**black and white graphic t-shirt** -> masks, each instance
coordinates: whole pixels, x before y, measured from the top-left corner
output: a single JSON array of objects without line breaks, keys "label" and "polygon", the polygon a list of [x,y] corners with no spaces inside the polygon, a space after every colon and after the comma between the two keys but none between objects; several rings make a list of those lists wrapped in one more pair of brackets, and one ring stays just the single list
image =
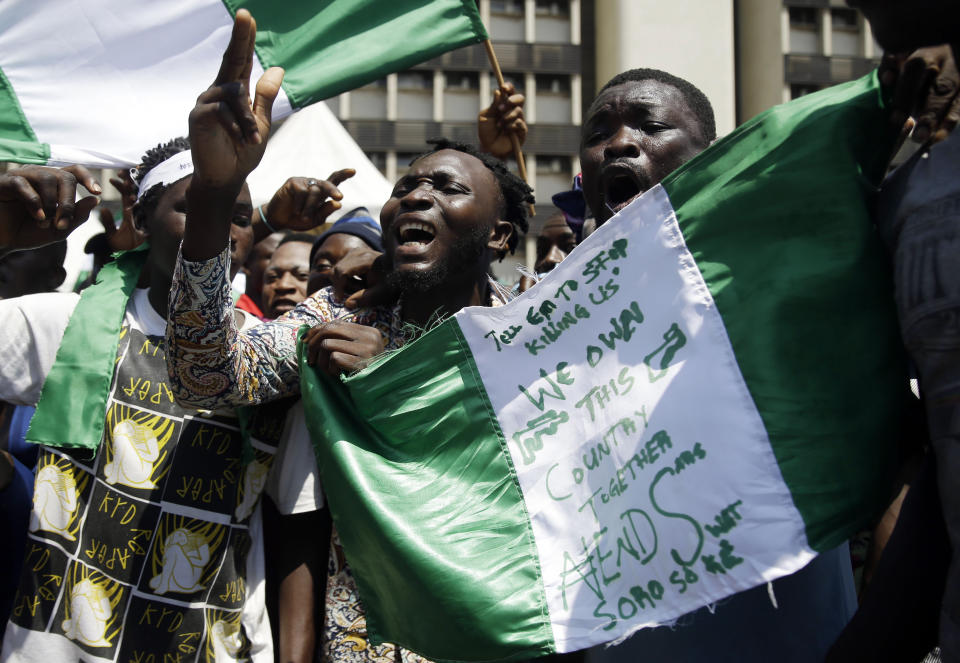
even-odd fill
[{"label": "black and white graphic t-shirt", "polygon": [[250,445],[245,448],[236,414],[189,411],[176,404],[169,388],[164,357],[164,322],[150,306],[145,291],[136,291],[128,305],[106,412],[104,440],[94,458],[84,458],[85,452],[42,447],[36,474],[34,503],[21,581],[4,640],[3,661],[201,661],[272,660],[269,626],[263,603],[263,547],[257,503],[283,431],[286,408],[283,402],[258,411],[249,421]]}]

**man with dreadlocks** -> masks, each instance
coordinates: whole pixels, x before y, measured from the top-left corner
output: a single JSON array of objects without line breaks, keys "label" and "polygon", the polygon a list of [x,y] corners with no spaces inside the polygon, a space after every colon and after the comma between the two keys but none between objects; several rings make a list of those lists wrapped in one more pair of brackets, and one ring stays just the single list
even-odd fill
[{"label": "man with dreadlocks", "polygon": [[[488,278],[490,260],[512,249],[527,226],[527,205],[532,199],[529,188],[498,160],[463,144],[439,140],[432,151],[415,159],[380,214],[391,278],[402,296],[395,306],[348,313],[329,287],[315,293],[279,319],[241,332],[230,314],[227,241],[230,213],[228,202],[261,157],[270,127],[270,109],[283,73],[269,69],[258,82],[252,108],[246,96],[255,27],[248,13],[240,10],[219,78],[199,99],[189,121],[197,168],[187,198],[188,214],[182,250],[170,297],[167,357],[173,391],[181,402],[204,408],[263,403],[299,392],[300,385],[296,357],[297,331],[303,323],[312,326],[307,336],[311,361],[332,374],[352,370],[369,357],[405,343],[412,328],[422,328],[469,305],[491,305],[503,300],[501,292]],[[328,658],[395,661],[398,656],[410,660],[414,655],[390,647],[368,648],[352,581],[340,594],[353,614],[343,609],[326,646]],[[346,176],[343,170],[315,185],[325,214],[339,208],[342,196],[336,187]],[[281,640],[281,659],[293,658]]]},{"label": "man with dreadlocks", "polygon": [[[232,411],[211,412],[185,408],[173,401],[164,360],[167,297],[184,226],[185,200],[194,167],[188,141],[180,138],[148,151],[134,176],[140,189],[133,216],[149,243],[108,263],[84,294],[50,293],[0,301],[1,400],[38,406],[27,439],[41,444],[24,566],[3,642],[3,661],[155,660],[201,655],[206,660],[273,661],[272,641],[263,601],[263,544],[258,497],[284,430],[285,404],[240,417]],[[77,182],[96,194],[101,190],[86,170],[25,167],[0,175],[0,252],[42,245],[61,238],[86,218],[97,201],[93,195],[74,203]],[[229,206],[227,237],[233,249],[250,244],[252,207],[245,184]],[[258,322],[238,312],[234,322],[242,328]],[[277,193],[289,207],[288,194]]]}]

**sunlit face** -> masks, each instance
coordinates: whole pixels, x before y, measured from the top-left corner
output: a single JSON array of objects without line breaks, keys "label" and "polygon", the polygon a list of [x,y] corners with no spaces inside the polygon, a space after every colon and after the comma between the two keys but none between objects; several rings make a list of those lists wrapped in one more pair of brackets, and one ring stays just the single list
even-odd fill
[{"label": "sunlit face", "polygon": [[392,276],[400,286],[423,290],[435,287],[446,280],[476,277],[476,273],[485,273],[489,265],[489,250],[503,250],[512,231],[509,223],[500,220],[502,199],[496,178],[486,166],[476,157],[454,150],[444,149],[426,156],[415,162],[408,173],[399,180],[381,212],[385,251],[392,267]]},{"label": "sunlit face", "polygon": [[671,85],[652,80],[626,82],[604,90],[591,105],[582,129],[580,154],[584,198],[600,225],[638,196],[658,183],[668,174],[695,156],[707,146],[696,118],[680,91]]},{"label": "sunlit face", "polygon": [[550,218],[537,238],[536,253],[536,261],[533,270],[539,274],[543,274],[552,270],[575,248],[577,244],[575,235],[572,230],[567,224],[565,218],[561,215]]},{"label": "sunlit face", "polygon": [[306,242],[291,241],[282,244],[275,250],[264,273],[264,282],[262,295],[263,311],[267,318],[275,318],[294,308],[307,297],[307,286],[309,275],[309,256],[312,245]]},{"label": "sunlit face", "polygon": [[345,233],[338,232],[327,237],[317,249],[311,262],[307,293],[313,293],[321,289],[332,285],[331,276],[335,265],[352,251],[366,249],[372,250],[364,241],[357,236]]},{"label": "sunlit face", "polygon": [[[171,184],[161,195],[153,212],[145,221],[145,227],[150,243],[151,261],[165,274],[171,278],[184,231],[186,216],[186,194],[192,175]],[[245,183],[234,205],[232,221],[235,225],[249,229],[252,216],[252,207],[249,189]],[[235,236],[236,231],[231,228],[231,254],[237,251],[236,238],[242,236],[245,231],[238,227],[239,235]]]}]

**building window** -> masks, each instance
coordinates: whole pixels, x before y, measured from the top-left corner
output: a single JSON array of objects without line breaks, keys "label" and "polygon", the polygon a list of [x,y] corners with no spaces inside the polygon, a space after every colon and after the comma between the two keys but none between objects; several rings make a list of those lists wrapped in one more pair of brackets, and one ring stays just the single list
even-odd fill
[{"label": "building window", "polygon": [[433,118],[433,72],[411,71],[397,73],[397,118],[401,120],[429,120]]},{"label": "building window", "polygon": [[432,90],[433,84],[433,77],[431,72],[411,71],[397,73],[397,84],[398,90]]},{"label": "building window", "polygon": [[475,72],[452,72],[444,72],[446,82],[443,103],[443,115],[445,120],[456,121],[475,122],[480,105],[479,90],[479,74]]},{"label": "building window", "polygon": [[570,157],[564,156],[556,156],[538,155],[537,160],[537,166],[536,171],[538,175],[545,174],[562,174],[568,177],[571,169],[570,161]]},{"label": "building window", "polygon": [[490,0],[490,14],[509,16],[524,16],[524,4],[523,0]]},{"label": "building window", "polygon": [[791,99],[796,99],[803,96],[819,91],[821,86],[810,84],[791,84],[790,89],[791,95]]},{"label": "building window", "polygon": [[[525,93],[525,76],[521,73],[513,73],[503,72],[502,71],[505,83],[512,83],[516,91],[520,93]],[[491,91],[497,89],[499,86],[495,76],[491,72],[490,77],[490,87]]]},{"label": "building window", "polygon": [[350,100],[350,119],[383,119],[387,116],[386,78],[381,78],[351,91]]},{"label": "building window", "polygon": [[790,31],[790,52],[800,54],[816,54],[821,52],[818,12],[817,8],[803,7],[789,7]]},{"label": "building window", "polygon": [[536,76],[536,90],[538,94],[562,94],[569,95],[571,87],[569,76],[557,75],[546,75],[540,74]]},{"label": "building window", "polygon": [[536,16],[545,16],[557,18],[569,18],[570,14],[569,0],[536,0]]},{"label": "building window", "polygon": [[382,174],[386,175],[386,153],[382,152],[367,152],[366,155],[372,163]]},{"label": "building window", "polygon": [[843,8],[831,8],[832,37],[832,55],[839,56],[853,57],[861,55],[861,36],[858,21],[858,16],[855,10]]},{"label": "building window", "polygon": [[791,27],[810,27],[815,28],[818,26],[817,15],[818,13],[816,8],[808,7],[789,7],[789,17]]},{"label": "building window", "polygon": [[544,75],[539,73],[536,77],[536,118],[538,123],[553,124],[568,124],[572,121],[571,90],[570,76]]},{"label": "building window", "polygon": [[474,91],[479,89],[479,77],[477,72],[457,72],[445,71],[445,76],[446,82],[445,86],[448,91]]},{"label": "building window", "polygon": [[490,23],[488,27],[490,36],[493,40],[520,42],[524,41],[524,0],[490,0]]},{"label": "building window", "polygon": [[858,16],[856,10],[843,8],[831,8],[831,14],[832,24],[834,28],[858,29]]},{"label": "building window", "polygon": [[572,169],[571,156],[537,155],[536,165],[537,189],[536,193],[538,201],[549,202],[550,197],[555,194],[570,189],[572,178],[571,173]]},{"label": "building window", "polygon": [[537,0],[535,15],[535,38],[537,42],[550,43],[569,43],[571,35],[570,12],[569,0]]}]

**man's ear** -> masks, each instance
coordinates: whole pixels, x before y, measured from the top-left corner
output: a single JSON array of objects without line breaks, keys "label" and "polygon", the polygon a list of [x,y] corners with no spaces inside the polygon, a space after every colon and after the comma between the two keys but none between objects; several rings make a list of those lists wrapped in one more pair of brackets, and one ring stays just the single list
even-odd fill
[{"label": "man's ear", "polygon": [[500,219],[495,222],[490,234],[487,246],[490,249],[501,254],[507,253],[509,247],[509,242],[514,233],[514,227],[511,222]]}]

